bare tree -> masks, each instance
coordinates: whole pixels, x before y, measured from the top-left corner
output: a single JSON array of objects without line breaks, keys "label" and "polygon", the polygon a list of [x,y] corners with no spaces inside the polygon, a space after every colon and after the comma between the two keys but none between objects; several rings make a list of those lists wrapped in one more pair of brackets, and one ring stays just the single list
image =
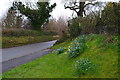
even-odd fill
[{"label": "bare tree", "polygon": [[[75,11],[77,15],[78,16],[83,17],[83,14],[86,15],[85,8],[90,5],[96,5],[98,3],[96,2],[90,2],[86,3],[85,1],[75,0],[73,1],[68,2],[70,1],[66,1],[64,5],[65,9],[69,9]],[[94,1],[95,0],[93,0],[93,1]]]},{"label": "bare tree", "polygon": [[7,13],[7,15],[3,22],[3,24],[4,26],[2,27],[7,28],[12,28],[13,26],[14,24],[15,26],[15,20],[16,12],[10,9],[9,9]]},{"label": "bare tree", "polygon": [[13,10],[10,8],[7,13],[6,17],[3,19],[2,20],[2,28],[4,29],[9,28],[7,29],[12,28],[21,28],[22,24],[22,15],[19,15],[21,14],[17,11]]},{"label": "bare tree", "polygon": [[59,34],[60,35],[64,35],[64,33],[67,33],[68,29],[67,23],[63,16],[61,16],[61,18],[60,16],[58,20],[52,19],[48,22],[50,23],[46,23],[48,24],[44,25],[43,30],[49,32],[55,32]]}]

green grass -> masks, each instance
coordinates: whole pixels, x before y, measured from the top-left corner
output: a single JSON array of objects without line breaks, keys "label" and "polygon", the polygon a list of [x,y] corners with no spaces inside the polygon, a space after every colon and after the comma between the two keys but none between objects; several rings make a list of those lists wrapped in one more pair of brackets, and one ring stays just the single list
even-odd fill
[{"label": "green grass", "polygon": [[58,44],[56,44],[51,48],[53,49],[57,49],[61,47],[68,47],[66,46],[70,45],[71,42],[73,42],[69,40],[71,39],[67,39],[66,41]]},{"label": "green grass", "polygon": [[13,47],[20,46],[28,44],[36,43],[48,41],[59,39],[59,37],[55,36],[58,34],[51,32],[45,32],[41,31],[27,30],[13,30],[7,29],[9,30],[5,29],[7,30],[2,30],[2,48],[8,48]]},{"label": "green grass", "polygon": [[[93,36],[88,36],[88,38],[86,44],[88,47],[85,51],[76,58],[70,59],[69,59],[67,54],[61,54],[57,55],[55,51],[50,54],[47,55],[33,61],[26,64],[24,64],[7,72],[3,73],[3,78],[117,78],[118,76],[118,64],[117,66],[118,60],[118,48],[116,43],[113,43],[109,42],[109,38],[108,41],[106,36],[96,35],[91,35]],[[87,58],[89,59],[97,65],[97,69],[93,75],[89,74],[81,76],[78,76],[76,73],[75,67],[76,61],[80,59],[81,58]],[[51,48],[56,49],[61,47],[65,47],[70,45],[71,41],[68,40],[60,44],[58,44]]]},{"label": "green grass", "polygon": [[14,37],[9,37],[3,36],[2,39],[2,48],[7,48],[11,47],[20,46],[28,44],[37,43],[41,42],[50,41],[58,39],[58,37],[50,36],[43,35],[41,36],[28,36]]},{"label": "green grass", "polygon": [[14,69],[8,72],[3,74],[3,78],[11,78],[9,77],[14,78],[62,78],[66,77],[66,78],[71,76],[72,78],[73,74],[72,75],[73,71],[72,73],[73,65],[73,61],[71,60],[70,62],[67,58],[66,55],[62,54],[63,55],[55,55],[57,54],[53,52],[52,54],[49,54],[38,59],[27,64],[25,64]]}]

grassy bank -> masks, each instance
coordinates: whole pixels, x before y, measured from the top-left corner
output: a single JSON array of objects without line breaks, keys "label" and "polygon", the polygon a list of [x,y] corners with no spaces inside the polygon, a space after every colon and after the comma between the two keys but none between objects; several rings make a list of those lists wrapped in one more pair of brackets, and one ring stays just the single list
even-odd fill
[{"label": "grassy bank", "polygon": [[2,43],[2,48],[8,48],[13,47],[20,46],[28,44],[37,43],[42,42],[55,40],[59,38],[58,36],[57,38],[55,33],[53,33],[41,32],[29,30],[22,30],[18,31],[14,30],[6,30],[4,31],[3,29]]},{"label": "grassy bank", "polygon": [[[62,47],[64,47],[66,50],[58,55],[56,51],[55,51],[50,54],[47,55],[33,61],[26,64],[24,64],[7,72],[3,73],[3,78],[117,78],[118,76],[118,64],[117,66],[118,60],[118,53],[117,40],[118,38],[113,36],[110,38],[106,36],[98,35],[88,35],[90,36],[86,36],[85,41],[86,49],[84,49],[84,51],[76,57],[74,58],[69,58],[69,54],[70,55],[68,51],[71,46],[75,44],[76,41],[79,41],[79,38],[75,38],[77,39],[72,41],[68,40],[62,43],[58,44],[51,48],[56,49]],[[92,66],[88,64],[87,66],[83,65],[80,65],[84,67],[84,68],[89,66],[92,67],[90,73],[86,71],[85,73],[84,69],[83,72],[85,74],[80,75],[79,76],[75,67],[76,63],[77,64],[79,63],[75,62],[81,59],[88,59],[96,66]],[[76,44],[81,44],[77,42]],[[72,48],[69,50],[72,51]],[[94,68],[94,72],[92,71]],[[82,38],[81,40],[83,40]],[[79,73],[81,73],[80,71]]]},{"label": "grassy bank", "polygon": [[50,36],[22,36],[20,37],[2,37],[2,48],[8,48],[13,47],[20,46],[28,44],[37,43],[41,42],[50,41],[58,39],[58,37]]}]

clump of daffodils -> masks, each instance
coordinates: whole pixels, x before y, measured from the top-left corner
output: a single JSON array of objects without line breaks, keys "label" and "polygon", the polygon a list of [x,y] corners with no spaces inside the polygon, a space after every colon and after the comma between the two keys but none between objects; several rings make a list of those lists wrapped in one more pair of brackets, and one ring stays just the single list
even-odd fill
[{"label": "clump of daffodils", "polygon": [[85,36],[81,36],[77,38],[71,43],[70,44],[68,47],[62,47],[56,50],[57,52],[57,54],[62,54],[60,53],[69,54],[67,55],[71,58],[74,58],[78,56],[79,54],[83,53],[83,52],[86,47],[85,40]]},{"label": "clump of daffodils", "polygon": [[66,51],[66,48],[62,47],[60,47],[60,48],[56,50],[57,54],[60,54]]},{"label": "clump of daffodils", "polygon": [[89,74],[94,74],[94,73],[96,70],[96,65],[88,59],[80,58],[81,59],[77,60],[75,66],[77,73],[79,76]]},{"label": "clump of daffodils", "polygon": [[85,36],[81,36],[77,38],[73,41],[73,42],[71,46],[68,46],[68,54],[70,58],[74,58],[78,56],[79,55],[84,52],[85,48],[87,47],[85,43],[85,38],[86,40]]}]

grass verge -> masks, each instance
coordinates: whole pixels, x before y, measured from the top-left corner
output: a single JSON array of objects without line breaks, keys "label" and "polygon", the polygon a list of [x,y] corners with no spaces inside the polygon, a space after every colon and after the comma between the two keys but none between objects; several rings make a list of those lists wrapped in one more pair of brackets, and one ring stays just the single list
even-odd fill
[{"label": "grass verge", "polygon": [[41,42],[50,41],[54,40],[59,39],[59,36],[55,36],[58,34],[51,32],[45,32],[41,31],[27,30],[15,30],[7,29],[9,30],[5,29],[7,30],[2,30],[2,48],[8,48],[13,47],[20,46],[28,44],[37,43]]},{"label": "grass verge", "polygon": [[2,48],[8,48],[13,47],[20,46],[28,44],[37,43],[41,42],[50,41],[58,39],[58,37],[51,36],[47,36],[43,35],[44,36],[28,36],[14,37],[4,37],[3,35],[2,40]]}]

